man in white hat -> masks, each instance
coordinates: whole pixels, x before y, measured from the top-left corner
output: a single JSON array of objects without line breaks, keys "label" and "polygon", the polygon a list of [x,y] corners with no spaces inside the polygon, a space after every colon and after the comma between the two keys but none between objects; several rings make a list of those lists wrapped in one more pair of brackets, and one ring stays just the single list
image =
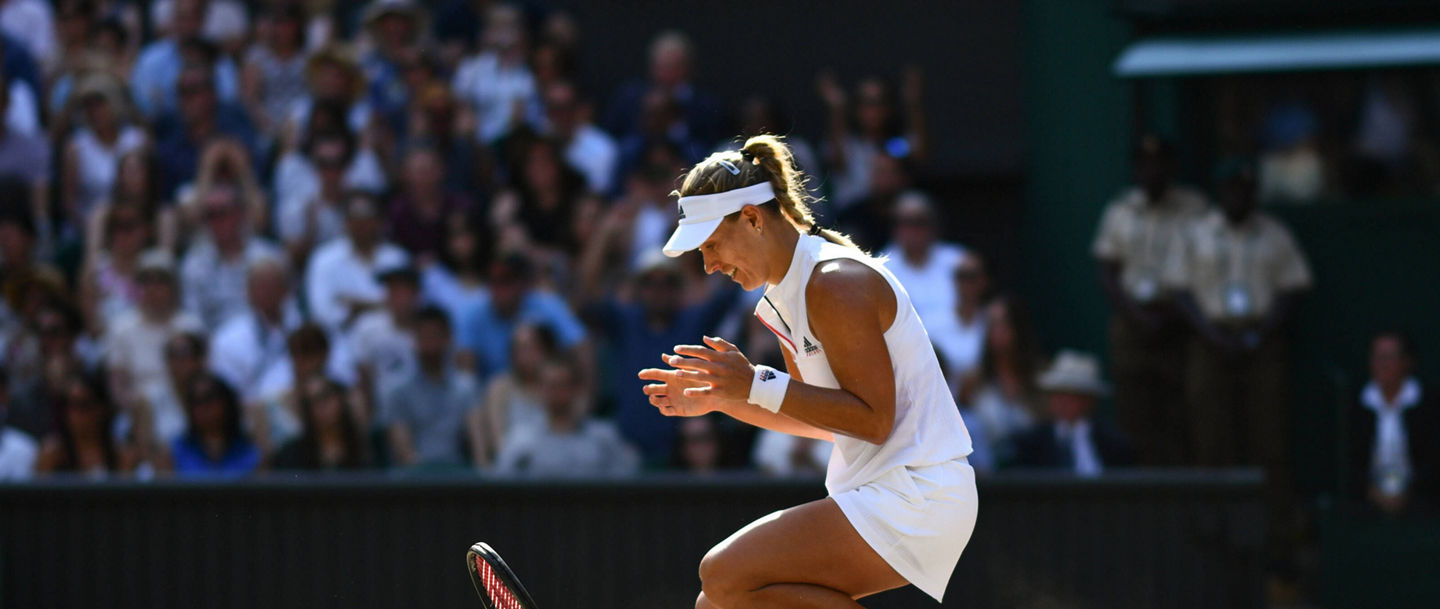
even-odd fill
[{"label": "man in white hat", "polygon": [[1085,477],[1097,476],[1107,467],[1131,465],[1134,456],[1129,444],[1120,434],[1109,427],[1092,420],[1090,416],[1098,399],[1108,393],[1109,387],[1100,377],[1099,361],[1091,354],[1062,350],[1052,364],[1038,379],[1039,386],[1044,391],[1051,420],[1038,424],[1016,439],[1018,466],[1063,469]]}]

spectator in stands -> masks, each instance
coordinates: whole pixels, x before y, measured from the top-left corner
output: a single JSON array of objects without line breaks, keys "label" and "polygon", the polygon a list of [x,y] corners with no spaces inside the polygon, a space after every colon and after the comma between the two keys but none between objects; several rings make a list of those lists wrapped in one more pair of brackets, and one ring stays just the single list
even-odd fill
[{"label": "spectator in stands", "polygon": [[619,150],[615,140],[591,122],[592,107],[572,82],[562,80],[551,83],[542,91],[545,110],[546,133],[555,138],[563,149],[566,163],[584,176],[589,190],[596,193],[610,193],[618,161]]},{"label": "spectator in stands", "polygon": [[[783,107],[780,102],[763,94],[752,94],[742,99],[738,106],[738,134],[734,140],[742,142],[751,137],[768,134],[782,136],[786,145],[791,151],[796,165],[804,175],[812,177],[804,186],[814,198],[822,197],[820,176],[824,175],[824,167],[814,148],[806,138],[795,133],[792,113]],[[718,150],[731,149],[733,141],[720,141]],[[828,205],[813,211],[818,215],[832,213]],[[820,224],[833,224],[833,217],[820,218]]]},{"label": "spectator in stands", "polygon": [[161,195],[159,167],[152,145],[146,145],[132,149],[120,155],[116,164],[116,177],[109,198],[92,211],[86,224],[85,253],[87,257],[98,256],[100,248],[109,238],[106,233],[111,210],[118,206],[129,206],[138,210],[146,231],[156,247],[173,252],[179,250],[180,215],[174,201]]},{"label": "spectator in stands", "polygon": [[492,189],[493,159],[489,149],[478,145],[470,130],[459,124],[459,104],[447,85],[432,79],[419,88],[412,100],[406,146],[424,145],[435,149],[443,163],[444,185],[449,192],[462,194],[472,199],[478,204],[488,204],[488,197]]},{"label": "spectator in stands", "polygon": [[954,275],[956,268],[967,252],[963,246],[939,240],[940,218],[934,204],[926,194],[912,190],[902,194],[896,199],[890,244],[879,255],[888,258],[887,267],[905,288],[917,313],[927,328],[938,325],[941,318],[955,309],[958,287]]},{"label": "spectator in stands", "polygon": [[[0,206],[0,362],[9,360],[16,344],[15,339],[24,331],[24,322],[35,302],[28,302],[35,287],[46,284],[54,284],[57,293],[64,290],[64,278],[60,271],[44,261],[39,248],[40,237],[32,210],[26,205]],[[23,186],[14,180],[0,178],[0,201],[12,200],[4,197],[24,192]]]},{"label": "spectator in stands", "polygon": [[586,416],[584,382],[578,364],[562,359],[552,359],[542,365],[540,373],[542,391],[541,402],[546,414],[546,425],[538,431],[509,439],[497,458],[495,470],[500,474],[555,478],[587,478],[629,475],[638,471],[640,464],[639,454],[624,441],[613,423]]},{"label": "spectator in stands", "polygon": [[840,228],[849,233],[858,245],[870,251],[877,250],[890,240],[894,232],[895,208],[900,196],[910,189],[912,183],[911,162],[906,159],[882,152],[870,155],[869,190],[849,207],[837,208],[836,221]]},{"label": "spectator in stands", "polygon": [[360,61],[369,84],[369,97],[374,107],[396,132],[403,129],[404,112],[410,92],[403,81],[403,73],[409,57],[414,56],[422,39],[428,31],[428,10],[411,0],[373,0],[366,8],[362,18],[373,47]]},{"label": "spectator in stands", "polygon": [[1096,402],[1108,392],[1108,387],[1101,378],[1098,360],[1089,354],[1061,350],[1053,365],[1040,376],[1038,384],[1046,393],[1046,401],[1051,420],[1037,425],[1016,438],[1018,467],[1055,468],[1084,477],[1098,476],[1107,468],[1129,466],[1133,461],[1133,453],[1124,437],[1104,424],[1091,418]]},{"label": "spectator in stands", "polygon": [[51,397],[60,393],[57,371],[80,370],[85,368],[77,341],[83,325],[78,314],[57,299],[38,306],[30,321],[38,344],[36,358],[40,367],[37,371],[27,371],[28,357],[7,358],[9,404],[6,409],[5,423],[37,439],[46,437],[53,431],[56,420],[53,412]]},{"label": "spectator in stands", "polygon": [[[376,118],[371,104],[365,96],[366,82],[364,73],[347,48],[336,45],[329,45],[312,52],[306,63],[306,94],[295,103],[291,110],[282,134],[282,150],[292,152],[314,134],[322,131],[345,130],[363,142],[355,148],[358,152],[350,169],[352,179],[359,179],[361,175],[356,175],[362,162],[375,162],[369,140],[374,133],[370,127]],[[378,185],[368,181],[352,186],[370,189],[383,188],[383,182]],[[365,175],[370,180],[379,179],[383,176]],[[277,180],[283,175],[277,169]]]},{"label": "spectator in stands", "polygon": [[517,144],[515,187],[497,196],[492,211],[494,222],[500,229],[501,249],[527,249],[531,256],[540,260],[556,260],[567,265],[570,257],[579,253],[588,227],[585,221],[598,215],[599,202],[586,193],[584,177],[567,165],[556,142],[536,137]]},{"label": "spectator in stands", "polygon": [[1196,332],[1189,346],[1185,388],[1192,440],[1199,466],[1211,467],[1254,465],[1266,467],[1269,479],[1283,485],[1288,456],[1288,415],[1289,351],[1288,326],[1301,294],[1311,286],[1311,272],[1290,231],[1272,217],[1257,210],[1256,172],[1252,161],[1232,158],[1219,167],[1219,206],[1193,225],[1187,236],[1182,275],[1170,280],[1183,291],[1178,300]]},{"label": "spectator in stands", "polygon": [[674,136],[681,140],[697,142],[707,151],[719,137],[720,104],[711,95],[695,86],[694,65],[694,46],[690,38],[680,31],[666,30],[657,35],[650,45],[648,79],[644,81],[634,81],[624,84],[612,99],[604,122],[611,133],[622,139],[642,131],[642,111],[652,103],[645,100],[665,100],[666,105],[672,105],[679,120],[673,125],[675,131]]},{"label": "spectator in stands", "polygon": [[461,347],[475,355],[478,371],[483,379],[510,368],[508,353],[515,328],[526,323],[546,326],[554,333],[561,348],[579,360],[587,347],[585,328],[566,303],[553,293],[536,289],[533,265],[522,255],[512,253],[493,263],[490,270],[490,298],[469,309],[458,325],[458,341]]},{"label": "spectator in stands", "polygon": [[1297,99],[1270,108],[1262,126],[1264,150],[1259,163],[1258,178],[1259,197],[1262,202],[1308,202],[1320,196],[1324,192],[1327,168],[1319,150],[1319,121],[1310,105]]},{"label": "spectator in stands", "polygon": [[717,415],[713,413],[706,416],[683,418],[678,426],[677,443],[672,468],[694,475],[704,476],[713,474],[722,467],[722,458],[721,435]]},{"label": "spectator in stands", "polygon": [[647,163],[650,152],[657,147],[668,148],[678,152],[685,166],[702,159],[713,146],[710,140],[697,139],[688,129],[682,107],[672,94],[660,89],[652,89],[639,100],[640,106],[637,129],[618,138],[619,152],[618,174],[622,176],[629,175]]},{"label": "spectator in stands", "polygon": [[350,350],[361,380],[361,390],[368,392],[369,404],[378,404],[396,387],[416,374],[416,315],[419,308],[419,272],[407,263],[380,268],[376,278],[384,285],[384,300],[382,306],[361,315],[347,334]]},{"label": "spectator in stands", "polygon": [[0,483],[28,480],[33,475],[40,447],[29,434],[9,425],[6,417],[11,407],[10,378],[7,370],[0,366]]},{"label": "spectator in stands", "polygon": [[243,478],[255,472],[261,464],[261,453],[243,430],[241,407],[238,395],[224,381],[212,376],[202,374],[191,377],[185,384],[183,398],[187,416],[187,431],[172,443],[170,450],[170,463],[161,470],[172,471],[179,476],[230,479]]},{"label": "spectator in stands", "polygon": [[217,183],[196,194],[206,230],[188,249],[181,265],[181,283],[186,309],[198,317],[209,328],[217,328],[228,319],[245,311],[246,277],[249,266],[264,258],[275,258],[282,255],[278,246],[259,236],[250,228],[238,185],[231,183]]},{"label": "spectator in stands", "polygon": [[266,8],[259,21],[257,31],[263,34],[251,46],[245,54],[241,79],[241,97],[259,131],[272,137],[278,134],[296,104],[306,95],[307,38],[305,9],[301,5],[289,3],[276,3]]},{"label": "spectator in stands", "polygon": [[300,436],[286,443],[273,458],[272,468],[278,470],[332,471],[365,469],[372,463],[365,438],[353,415],[353,408],[347,403],[348,391],[336,382],[314,376],[305,385],[299,402],[303,425]]},{"label": "spectator in stands", "polygon": [[[18,130],[7,121],[0,121],[0,176],[11,176],[21,179],[28,188],[28,198],[20,201],[10,201],[6,205],[27,204],[34,210],[36,219],[48,219],[49,201],[48,197],[52,168],[51,142],[43,132],[29,133]],[[14,100],[9,87],[0,86],[0,117],[4,117]],[[5,81],[4,74],[0,72],[0,81]]]},{"label": "spectator in stands", "polygon": [[[140,52],[130,79],[132,97],[141,112],[148,118],[153,119],[178,108],[176,92],[183,87],[181,76],[184,69],[183,45],[200,39],[209,3],[205,0],[176,0],[165,37],[151,42]],[[235,100],[238,92],[238,76],[234,63],[227,58],[206,69],[210,73],[207,81],[213,80],[221,100]]]},{"label": "spectator in stands", "polygon": [[291,331],[286,338],[286,355],[267,366],[259,382],[256,399],[248,404],[254,440],[266,455],[299,435],[302,427],[302,418],[299,401],[303,384],[314,377],[328,378],[352,389],[347,404],[353,409],[352,416],[363,430],[367,428],[370,420],[366,415],[370,406],[363,392],[355,388],[356,382],[354,367],[342,343],[334,344],[322,327],[312,323],[306,323]]},{"label": "spectator in stands", "polygon": [[171,336],[164,344],[164,354],[167,374],[164,382],[152,383],[142,388],[138,397],[131,404],[122,405],[121,424],[123,434],[136,449],[138,462],[153,464],[162,462],[173,443],[185,433],[187,428],[187,417],[184,399],[187,384],[194,376],[205,373],[207,366],[207,341],[204,335],[191,332],[180,332]]},{"label": "spectator in stands", "polygon": [[117,179],[117,170],[121,156],[146,144],[147,136],[143,128],[131,123],[123,83],[109,73],[91,73],[78,80],[65,113],[84,116],[81,124],[64,139],[60,187],[60,200],[66,224],[78,236],[87,228],[87,218],[112,197]]},{"label": "spectator in stands", "polygon": [[456,69],[451,85],[456,97],[474,114],[474,122],[477,126],[476,138],[483,144],[492,145],[510,133],[524,118],[525,109],[535,102],[538,94],[533,76],[527,64],[527,37],[523,14],[517,7],[507,4],[495,4],[487,10],[480,42],[480,52],[462,61]]},{"label": "spectator in stands", "polygon": [[244,308],[215,329],[210,347],[210,371],[241,393],[242,403],[252,405],[261,399],[262,380],[269,368],[285,358],[287,336],[301,324],[301,317],[292,292],[288,266],[283,258],[273,254],[256,258],[247,266],[245,278],[246,299]]},{"label": "spectator in stands", "polygon": [[1187,330],[1170,290],[1161,283],[1167,273],[1185,273],[1179,259],[1183,246],[1183,234],[1199,221],[1209,205],[1203,195],[1192,189],[1174,184],[1175,152],[1171,144],[1152,134],[1139,138],[1133,156],[1136,185],[1127,189],[1107,206],[1091,250],[1100,265],[1101,285],[1115,312],[1108,332],[1114,369],[1116,422],[1135,443],[1140,463],[1155,466],[1177,466],[1192,463],[1184,416],[1183,383]]},{"label": "spectator in stands", "polygon": [[39,0],[6,0],[0,7],[0,30],[12,37],[24,47],[39,65],[43,74],[49,75],[56,67],[60,58],[52,3]]},{"label": "spectator in stands", "polygon": [[584,259],[580,280],[584,286],[583,312],[590,326],[608,347],[604,356],[616,369],[605,389],[614,408],[614,418],[626,440],[637,448],[649,467],[665,467],[673,461],[678,419],[662,415],[648,400],[642,390],[646,382],[633,375],[619,371],[637,371],[653,364],[657,352],[664,352],[678,344],[688,344],[713,331],[734,300],[735,288],[712,289],[708,300],[696,306],[685,306],[684,278],[676,261],[653,249],[630,279],[629,299],[601,298],[595,282],[596,265],[605,255],[592,251]]},{"label": "spectator in stands", "polygon": [[64,373],[63,382],[57,385],[58,394],[53,397],[56,417],[55,430],[42,441],[35,467],[36,474],[60,473],[81,475],[94,479],[102,479],[111,475],[131,472],[136,462],[133,450],[116,440],[111,434],[115,413],[114,405],[108,398],[102,383],[73,371]]},{"label": "spectator in stands", "polygon": [[545,325],[521,324],[513,332],[510,347],[510,368],[494,376],[487,384],[483,408],[473,410],[467,422],[471,439],[481,439],[471,443],[472,463],[479,468],[488,467],[499,452],[503,451],[509,440],[538,432],[545,426],[545,412],[541,404],[542,386],[541,369],[547,360],[559,356],[560,352],[555,335]]},{"label": "spectator in stands", "polygon": [[1002,466],[1014,458],[1013,438],[1034,424],[1039,418],[1041,395],[1037,384],[1038,372],[1043,364],[1039,345],[1026,308],[1014,296],[1000,296],[988,305],[985,315],[987,323],[983,352],[978,372],[961,381],[959,406],[979,421],[992,447],[996,463]]},{"label": "spectator in stands", "polygon": [[834,183],[834,201],[838,211],[845,211],[874,193],[877,166],[873,157],[883,155],[913,163],[921,163],[926,158],[928,150],[923,103],[923,76],[918,68],[912,67],[905,70],[901,95],[904,107],[903,117],[897,110],[892,89],[884,80],[873,76],[862,79],[856,86],[855,105],[851,107],[846,92],[832,73],[823,71],[816,81],[820,96],[828,111],[828,131],[823,153]]},{"label": "spectator in stands", "polygon": [[1399,332],[1387,331],[1376,334],[1371,340],[1369,357],[1370,379],[1360,394],[1358,407],[1351,410],[1348,433],[1351,450],[1350,465],[1356,488],[1372,508],[1389,515],[1435,509],[1440,487],[1440,450],[1434,440],[1440,436],[1440,410],[1415,375],[1415,355],[1410,339]]},{"label": "spectator in stands", "polygon": [[191,183],[200,173],[202,154],[213,140],[225,138],[236,140],[244,150],[250,168],[260,167],[256,135],[244,111],[230,102],[222,102],[216,95],[215,84],[209,69],[201,64],[192,64],[181,70],[177,83],[180,102],[177,109],[160,117],[157,138],[156,154],[160,169],[161,187],[159,191],[165,199],[175,199],[181,188]]},{"label": "spectator in stands", "polygon": [[468,430],[466,423],[470,411],[478,406],[481,396],[477,380],[467,372],[456,370],[453,364],[451,324],[444,311],[436,307],[424,307],[415,314],[415,359],[419,365],[409,378],[395,386],[387,395],[380,412],[380,422],[387,429],[392,463],[397,466],[453,467],[463,464],[468,456],[464,448],[466,442],[482,441],[478,438],[466,438]]},{"label": "spectator in stands", "polygon": [[980,365],[987,332],[987,322],[985,310],[990,298],[990,283],[984,260],[973,251],[967,251],[959,261],[953,273],[956,305],[932,322],[926,322],[926,327],[932,341],[947,364],[946,373],[955,388]]},{"label": "spectator in stands", "polygon": [[389,205],[388,226],[391,239],[418,259],[427,260],[433,259],[444,245],[435,238],[444,233],[447,219],[454,213],[467,211],[472,203],[462,194],[446,189],[444,160],[437,149],[426,145],[415,145],[405,152],[402,175],[397,193]]},{"label": "spectator in stands", "polygon": [[305,143],[303,154],[289,154],[280,161],[274,188],[278,198],[276,232],[297,266],[302,266],[315,246],[343,235],[345,223],[343,201],[347,185],[347,167],[352,167],[355,154],[355,138],[345,129],[314,132]]},{"label": "spectator in stands", "polygon": [[442,307],[453,320],[460,320],[465,312],[478,305],[488,296],[485,274],[491,262],[493,240],[484,217],[475,211],[451,213],[444,224],[443,239],[434,260],[421,263],[421,291],[422,301]]},{"label": "spectator in stands", "polygon": [[173,334],[180,332],[204,332],[204,326],[199,319],[181,308],[173,258],[166,252],[151,249],[141,255],[136,266],[136,279],[139,285],[139,296],[136,308],[120,317],[106,332],[103,340],[106,366],[110,375],[111,394],[119,405],[128,406],[153,384],[167,382],[164,345]]},{"label": "spectator in stands", "polygon": [[402,249],[384,240],[379,206],[375,198],[367,193],[356,191],[345,194],[346,233],[320,246],[310,258],[305,277],[305,293],[311,318],[332,332],[348,328],[363,313],[380,305],[385,293],[375,274],[379,269],[401,266],[408,263],[408,257]]}]

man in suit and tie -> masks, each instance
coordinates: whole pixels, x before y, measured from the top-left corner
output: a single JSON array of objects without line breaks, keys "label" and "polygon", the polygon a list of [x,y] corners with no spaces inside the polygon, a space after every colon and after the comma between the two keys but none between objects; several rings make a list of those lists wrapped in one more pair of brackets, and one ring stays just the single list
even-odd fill
[{"label": "man in suit and tie", "polygon": [[1100,377],[1099,362],[1090,354],[1062,350],[1051,366],[1038,378],[1039,386],[1046,394],[1046,401],[1051,420],[1037,424],[1016,439],[1017,467],[1061,469],[1085,477],[1097,476],[1106,468],[1132,465],[1134,458],[1130,445],[1119,433],[1108,426],[1092,420],[1090,416],[1099,398],[1108,393],[1109,387]]},{"label": "man in suit and tie", "polygon": [[1362,492],[1367,505],[1382,513],[1392,515],[1433,510],[1440,487],[1440,451],[1434,440],[1440,433],[1440,410],[1414,375],[1415,363],[1413,346],[1407,336],[1394,330],[1377,333],[1371,340],[1370,363],[1370,380],[1362,390],[1358,407],[1352,409],[1348,431],[1354,489]]}]

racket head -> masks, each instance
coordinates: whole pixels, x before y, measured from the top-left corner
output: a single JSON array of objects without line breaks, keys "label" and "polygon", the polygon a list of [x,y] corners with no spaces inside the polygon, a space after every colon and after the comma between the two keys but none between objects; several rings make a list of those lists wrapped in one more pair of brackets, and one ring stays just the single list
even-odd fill
[{"label": "racket head", "polygon": [[534,601],[517,577],[496,551],[485,542],[478,542],[471,546],[466,555],[467,568],[477,593],[485,609],[538,609]]}]

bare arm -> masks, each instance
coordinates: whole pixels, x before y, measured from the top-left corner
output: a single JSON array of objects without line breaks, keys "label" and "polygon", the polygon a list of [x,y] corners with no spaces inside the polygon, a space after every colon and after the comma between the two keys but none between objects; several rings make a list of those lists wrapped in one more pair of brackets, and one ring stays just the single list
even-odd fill
[{"label": "bare arm", "polygon": [[407,426],[402,423],[391,423],[387,430],[387,434],[390,442],[393,460],[399,464],[408,466],[415,464],[417,458],[414,452],[411,434]]}]

